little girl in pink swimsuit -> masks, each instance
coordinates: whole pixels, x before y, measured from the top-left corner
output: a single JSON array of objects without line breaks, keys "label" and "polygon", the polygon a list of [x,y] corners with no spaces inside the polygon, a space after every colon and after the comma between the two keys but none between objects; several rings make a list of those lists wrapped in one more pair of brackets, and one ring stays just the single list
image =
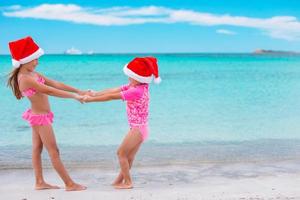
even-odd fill
[{"label": "little girl in pink swimsuit", "polygon": [[43,175],[42,168],[41,154],[44,146],[46,148],[51,159],[53,166],[65,183],[65,187],[66,191],[71,191],[86,190],[85,186],[75,183],[71,178],[65,168],[60,158],[59,151],[56,142],[55,136],[51,125],[53,121],[54,116],[51,111],[48,99],[48,95],[64,98],[71,98],[82,101],[83,97],[82,95],[88,94],[88,91],[81,91],[77,89],[59,82],[49,79],[35,71],[40,56],[44,54],[43,50],[33,41],[31,37],[27,37],[16,41],[10,42],[9,46],[12,57],[13,65],[14,69],[10,74],[8,81],[8,85],[12,88],[13,92],[17,99],[27,97],[31,104],[31,108],[24,113],[22,117],[28,122],[32,129],[32,141],[33,145],[32,150],[32,162],[35,175],[35,189],[39,190],[46,189],[59,189],[59,187],[51,185],[45,182]]},{"label": "little girl in pink swimsuit", "polygon": [[123,68],[124,72],[129,78],[129,84],[116,88],[109,89],[95,93],[91,96],[85,96],[84,102],[97,102],[121,99],[128,102],[126,107],[128,120],[130,129],[119,148],[117,153],[121,170],[113,185],[117,189],[129,189],[133,187],[131,176],[129,171],[133,163],[134,158],[142,142],[146,140],[148,136],[148,122],[149,100],[149,84],[155,76],[154,82],[159,84],[160,80],[158,73],[157,58],[151,57],[145,57],[134,59]]}]

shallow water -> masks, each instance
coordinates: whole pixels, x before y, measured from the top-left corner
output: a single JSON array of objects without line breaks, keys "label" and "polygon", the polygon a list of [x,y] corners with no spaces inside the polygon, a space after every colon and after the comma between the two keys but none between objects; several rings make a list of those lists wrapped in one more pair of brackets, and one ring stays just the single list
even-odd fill
[{"label": "shallow water", "polygon": [[[256,56],[249,54],[158,54],[157,57],[159,61],[160,73],[163,81],[159,86],[152,84],[150,88],[151,95],[150,110],[150,137],[140,155],[141,162],[149,160],[149,164],[155,162],[166,162],[179,155],[179,160],[185,162],[190,160],[222,162],[228,160],[279,159],[290,159],[298,156],[300,134],[300,57],[294,56]],[[82,105],[72,100],[67,100],[51,97],[50,101],[55,117],[54,130],[65,159],[78,163],[82,161],[92,163],[98,160],[100,164],[111,163],[115,150],[128,130],[124,103],[120,101],[88,104]],[[123,66],[136,55],[102,55],[82,56],[46,55],[39,60],[38,71],[50,78],[84,89],[103,89],[122,85],[127,83],[127,79],[122,70]],[[11,69],[9,56],[0,56],[0,92],[1,96],[0,107],[1,111],[0,118],[0,165],[4,167],[11,163],[16,163],[17,169],[23,163],[30,163],[31,130],[27,123],[21,119],[21,114],[30,106],[26,99],[18,101],[14,98],[11,92],[5,85],[6,80],[5,76]]]}]

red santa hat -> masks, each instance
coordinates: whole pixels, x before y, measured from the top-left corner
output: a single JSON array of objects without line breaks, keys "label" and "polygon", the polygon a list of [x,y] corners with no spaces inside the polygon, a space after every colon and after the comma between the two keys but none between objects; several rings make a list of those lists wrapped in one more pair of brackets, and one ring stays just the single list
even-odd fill
[{"label": "red santa hat", "polygon": [[125,74],[133,79],[142,83],[151,83],[154,75],[154,83],[158,83],[157,84],[161,82],[161,78],[159,76],[158,70],[157,59],[153,57],[143,57],[139,58],[135,58],[130,62],[124,66],[123,70]]},{"label": "red santa hat", "polygon": [[33,40],[30,36],[23,38],[15,41],[9,42],[9,48],[11,53],[12,59],[12,63],[13,67],[17,68],[20,67],[21,64],[25,64],[40,57],[40,56],[44,54],[44,53],[43,49],[39,48],[39,47]]}]

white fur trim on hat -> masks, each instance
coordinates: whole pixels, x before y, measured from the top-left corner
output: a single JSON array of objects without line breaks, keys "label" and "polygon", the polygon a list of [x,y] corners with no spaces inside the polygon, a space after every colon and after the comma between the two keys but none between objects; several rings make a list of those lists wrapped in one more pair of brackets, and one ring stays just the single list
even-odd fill
[{"label": "white fur trim on hat", "polygon": [[131,70],[127,68],[127,64],[126,64],[123,69],[124,73],[128,76],[132,78],[137,81],[141,82],[142,83],[151,83],[153,76],[152,78],[152,74],[150,77],[144,77],[137,74]]},{"label": "white fur trim on hat", "polygon": [[161,79],[160,77],[156,77],[158,78],[154,78],[154,83],[159,84],[160,84],[162,80]]},{"label": "white fur trim on hat", "polygon": [[33,60],[38,58],[44,54],[44,50],[41,48],[38,49],[38,50],[29,56],[19,60],[20,61],[18,61],[14,59],[12,59],[12,63],[13,67],[17,68],[20,67],[21,64],[25,64],[32,61]]},{"label": "white fur trim on hat", "polygon": [[21,63],[20,65],[20,62],[14,59],[12,59],[12,64],[14,68],[16,68],[20,67]]}]

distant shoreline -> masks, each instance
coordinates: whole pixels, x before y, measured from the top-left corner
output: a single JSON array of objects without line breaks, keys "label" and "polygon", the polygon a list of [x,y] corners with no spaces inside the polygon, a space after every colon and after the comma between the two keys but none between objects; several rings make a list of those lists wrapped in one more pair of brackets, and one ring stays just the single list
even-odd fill
[{"label": "distant shoreline", "polygon": [[253,54],[260,55],[300,55],[300,52],[287,51],[275,50],[268,50],[262,49],[258,49],[254,51]]}]

